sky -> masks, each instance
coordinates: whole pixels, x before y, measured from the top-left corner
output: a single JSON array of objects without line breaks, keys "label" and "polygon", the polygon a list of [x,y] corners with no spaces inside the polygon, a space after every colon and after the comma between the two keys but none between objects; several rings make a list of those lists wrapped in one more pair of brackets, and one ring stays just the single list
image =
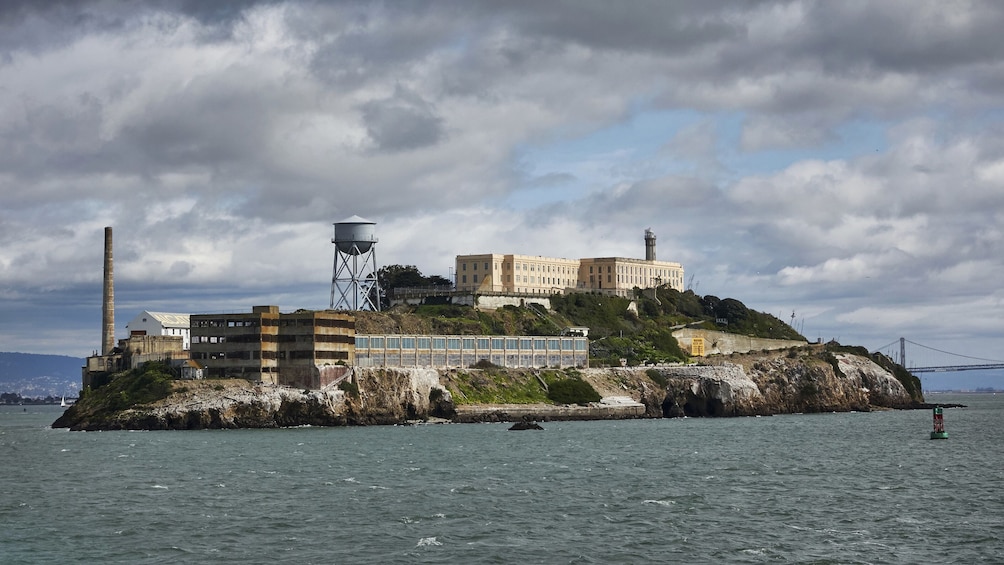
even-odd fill
[{"label": "sky", "polygon": [[333,261],[332,224],[355,214],[376,222],[378,264],[416,265],[423,274],[448,276],[456,254],[495,252],[570,258],[614,256],[644,258],[644,229],[655,232],[659,260],[682,262],[688,287],[701,295],[729,297],[793,323],[806,337],[878,349],[902,337],[937,349],[987,359],[1004,359],[1004,41],[1004,3],[967,1],[744,1],[346,2],[160,0],[148,2],[6,0],[0,4],[0,350],[85,356],[100,348],[103,227],[114,227],[117,338],[126,337],[125,324],[142,310],[195,313],[249,310],[253,305],[276,304],[284,311],[329,307]]}]

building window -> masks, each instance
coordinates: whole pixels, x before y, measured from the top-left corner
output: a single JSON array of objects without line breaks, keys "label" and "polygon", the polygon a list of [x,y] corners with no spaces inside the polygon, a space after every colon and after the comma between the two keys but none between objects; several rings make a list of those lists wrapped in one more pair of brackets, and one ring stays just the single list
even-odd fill
[{"label": "building window", "polygon": [[485,262],[484,265],[484,270],[489,270],[489,262]]},{"label": "building window", "polygon": [[475,274],[473,276],[473,283],[477,283],[478,281],[478,276],[479,275]]}]

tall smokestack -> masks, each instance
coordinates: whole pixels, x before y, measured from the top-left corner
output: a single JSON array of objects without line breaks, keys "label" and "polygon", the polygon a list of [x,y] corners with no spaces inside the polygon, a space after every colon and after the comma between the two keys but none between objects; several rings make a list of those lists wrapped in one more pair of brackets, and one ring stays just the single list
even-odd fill
[{"label": "tall smokestack", "polygon": [[656,261],[656,235],[649,229],[645,229],[645,237],[646,261]]},{"label": "tall smokestack", "polygon": [[104,238],[105,247],[104,252],[103,306],[102,311],[103,330],[102,335],[102,355],[110,355],[115,347],[114,298],[113,269],[113,250],[112,227],[105,227]]}]

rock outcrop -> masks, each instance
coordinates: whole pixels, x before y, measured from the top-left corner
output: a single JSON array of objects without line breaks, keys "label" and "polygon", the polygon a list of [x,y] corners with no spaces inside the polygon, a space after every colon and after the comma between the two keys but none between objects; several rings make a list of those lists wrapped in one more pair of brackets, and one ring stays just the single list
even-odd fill
[{"label": "rock outcrop", "polygon": [[[78,430],[132,429],[267,428],[305,425],[326,426],[396,424],[433,419],[456,422],[743,416],[832,411],[867,411],[873,408],[909,408],[924,400],[912,398],[903,385],[889,372],[864,356],[803,348],[779,352],[738,355],[707,359],[703,365],[582,369],[574,373],[598,392],[604,400],[584,406],[539,404],[455,404],[450,371],[430,369],[354,368],[345,380],[321,390],[304,390],[285,387],[256,385],[240,380],[176,381],[173,393],[164,399],[118,411],[106,411],[85,399],[67,411],[53,426]],[[532,372],[519,377],[541,382]]]}]

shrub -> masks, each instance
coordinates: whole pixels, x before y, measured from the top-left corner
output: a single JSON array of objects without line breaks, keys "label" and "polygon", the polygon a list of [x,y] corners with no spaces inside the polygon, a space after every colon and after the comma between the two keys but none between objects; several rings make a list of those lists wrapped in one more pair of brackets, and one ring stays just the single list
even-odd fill
[{"label": "shrub", "polygon": [[665,388],[668,384],[668,379],[659,370],[655,369],[646,369],[646,374],[653,382]]},{"label": "shrub", "polygon": [[347,379],[340,382],[338,386],[340,390],[344,391],[350,397],[358,399],[360,395],[358,384]]},{"label": "shrub", "polygon": [[471,368],[480,369],[487,369],[498,368],[500,366],[492,362],[488,359],[480,359],[475,363],[470,366]]},{"label": "shrub", "polygon": [[599,401],[601,397],[590,384],[583,380],[571,378],[557,381],[551,384],[547,395],[550,400],[560,404],[578,404],[583,405],[593,402]]}]

